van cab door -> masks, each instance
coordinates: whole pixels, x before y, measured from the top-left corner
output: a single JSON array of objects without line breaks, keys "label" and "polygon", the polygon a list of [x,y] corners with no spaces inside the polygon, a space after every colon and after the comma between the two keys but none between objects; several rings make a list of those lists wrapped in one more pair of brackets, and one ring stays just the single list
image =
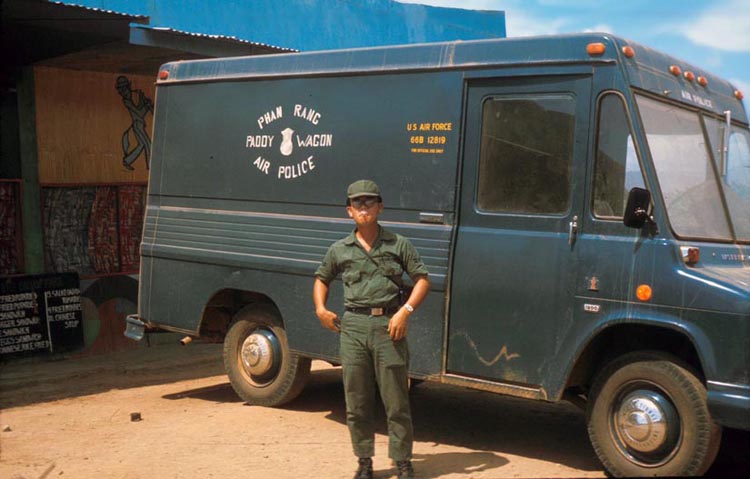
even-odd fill
[{"label": "van cab door", "polygon": [[549,363],[555,355],[556,342],[572,319],[576,277],[576,234],[582,213],[588,149],[591,76],[582,74],[483,80],[468,84],[460,212],[451,281],[446,372],[522,385],[541,385],[548,367],[566,367]]}]

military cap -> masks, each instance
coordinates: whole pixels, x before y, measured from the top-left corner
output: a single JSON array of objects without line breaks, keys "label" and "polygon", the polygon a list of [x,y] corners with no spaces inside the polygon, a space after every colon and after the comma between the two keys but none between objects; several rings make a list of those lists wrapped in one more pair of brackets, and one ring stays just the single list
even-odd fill
[{"label": "military cap", "polygon": [[380,190],[376,183],[370,180],[358,180],[348,186],[347,192],[347,196],[349,199],[357,197],[366,196],[374,196],[381,197]]}]

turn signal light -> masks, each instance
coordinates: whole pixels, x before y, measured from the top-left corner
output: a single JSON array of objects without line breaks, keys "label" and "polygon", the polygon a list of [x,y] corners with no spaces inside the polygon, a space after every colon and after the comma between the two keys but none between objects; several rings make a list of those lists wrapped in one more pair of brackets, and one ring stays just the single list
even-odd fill
[{"label": "turn signal light", "polygon": [[699,248],[695,247],[685,246],[681,246],[680,249],[683,260],[687,265],[694,265],[700,261],[700,252]]},{"label": "turn signal light", "polygon": [[691,82],[694,81],[695,77],[695,76],[692,72],[688,71],[685,71],[684,74],[684,78],[687,80]]},{"label": "turn signal light", "polygon": [[628,58],[632,58],[635,56],[635,52],[633,48],[629,46],[624,46],[622,49],[623,55]]},{"label": "turn signal light", "polygon": [[606,47],[604,43],[591,43],[587,45],[587,53],[591,56],[600,56],[604,54],[606,50]]},{"label": "turn signal light", "polygon": [[652,296],[652,290],[650,286],[645,284],[642,284],[637,287],[636,291],[636,295],[639,300],[645,302],[650,300]]},{"label": "turn signal light", "polygon": [[158,76],[160,80],[164,80],[168,79],[169,75],[169,71],[167,70],[161,70]]},{"label": "turn signal light", "polygon": [[708,85],[708,81],[705,77],[701,76],[699,76],[697,80],[698,84],[699,84],[704,87],[705,87]]},{"label": "turn signal light", "polygon": [[734,95],[739,101],[743,100],[744,96],[741,91],[737,90],[734,91]]},{"label": "turn signal light", "polygon": [[671,65],[669,68],[669,72],[674,75],[678,77],[681,73],[681,69],[677,66],[675,65]]}]

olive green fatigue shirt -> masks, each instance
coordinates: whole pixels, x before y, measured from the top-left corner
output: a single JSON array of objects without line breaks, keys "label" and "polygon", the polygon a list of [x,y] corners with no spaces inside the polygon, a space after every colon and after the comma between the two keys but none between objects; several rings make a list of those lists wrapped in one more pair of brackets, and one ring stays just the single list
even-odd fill
[{"label": "olive green fatigue shirt", "polygon": [[331,245],[315,275],[328,286],[340,272],[344,286],[344,300],[346,308],[372,307],[393,307],[398,306],[399,287],[387,277],[391,276],[399,285],[404,271],[414,280],[429,273],[417,251],[408,239],[398,234],[394,234],[379,226],[379,234],[369,253],[370,256],[379,266],[369,259],[364,249],[356,238],[356,228],[346,237]]}]

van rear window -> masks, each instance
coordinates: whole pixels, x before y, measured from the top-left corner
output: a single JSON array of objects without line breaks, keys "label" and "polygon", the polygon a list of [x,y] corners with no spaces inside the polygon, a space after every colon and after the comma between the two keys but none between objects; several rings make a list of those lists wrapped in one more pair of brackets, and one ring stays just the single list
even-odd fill
[{"label": "van rear window", "polygon": [[494,212],[544,214],[558,214],[566,212],[569,207],[575,121],[575,98],[567,95],[536,95],[527,97],[494,97],[486,99],[483,104],[482,133],[480,152],[479,177],[477,204],[480,210]]}]

